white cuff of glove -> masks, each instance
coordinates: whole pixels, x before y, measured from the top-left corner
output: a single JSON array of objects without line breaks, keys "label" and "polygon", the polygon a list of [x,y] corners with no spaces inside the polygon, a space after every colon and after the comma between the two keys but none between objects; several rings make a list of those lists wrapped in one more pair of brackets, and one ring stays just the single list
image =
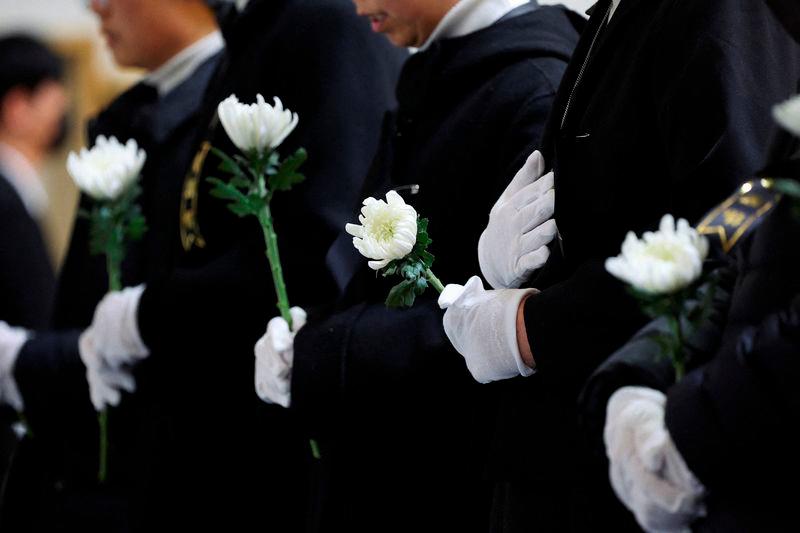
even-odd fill
[{"label": "white cuff of glove", "polygon": [[473,276],[464,286],[456,285],[447,285],[439,298],[439,306],[446,310],[443,321],[445,331],[454,348],[463,356],[470,372],[477,382],[484,383],[511,378],[521,375],[526,377],[532,375],[535,371],[524,363],[519,350],[517,335],[517,316],[520,303],[526,296],[536,293],[535,289],[521,289],[485,290],[479,277]]},{"label": "white cuff of glove", "polygon": [[25,329],[8,326],[5,322],[0,321],[0,404],[7,404],[19,412],[24,411],[24,403],[14,377],[15,364],[22,348],[30,337],[30,333]]},{"label": "white cuff of glove", "polygon": [[642,528],[651,532],[681,532],[690,530],[690,524],[697,518],[706,514],[703,502],[705,489],[689,469],[673,442],[664,423],[666,397],[659,391],[641,387],[625,387],[612,394],[607,407],[607,417],[604,436],[609,463],[610,482],[618,497],[633,512]]},{"label": "white cuff of glove", "polygon": [[112,368],[118,368],[124,364],[130,364],[149,356],[149,351],[141,337],[138,326],[138,308],[141,297],[145,289],[144,284],[117,292],[110,292],[102,299],[96,308],[92,324],[87,331],[91,331],[94,348],[106,365]]},{"label": "white cuff of glove", "polygon": [[302,308],[294,307],[289,310],[292,318],[292,332],[288,324],[281,316],[270,319],[265,335],[261,337],[255,346],[255,386],[257,394],[264,402],[288,408],[291,402],[291,376],[294,355],[293,342],[298,331],[305,325],[307,318],[306,312]]}]

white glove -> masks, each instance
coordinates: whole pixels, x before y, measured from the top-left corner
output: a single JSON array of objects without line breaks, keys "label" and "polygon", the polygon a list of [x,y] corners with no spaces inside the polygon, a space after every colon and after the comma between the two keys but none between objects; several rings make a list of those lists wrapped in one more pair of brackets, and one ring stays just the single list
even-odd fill
[{"label": "white glove", "polygon": [[289,310],[292,318],[292,331],[289,330],[288,323],[280,316],[274,318],[269,321],[265,335],[261,337],[255,346],[255,385],[258,396],[266,403],[275,404],[288,408],[291,400],[291,374],[294,354],[293,347],[294,338],[297,332],[305,325],[307,318],[306,312],[302,308],[294,307]]},{"label": "white glove", "polygon": [[141,285],[116,292],[107,293],[96,307],[92,324],[79,338],[79,352],[86,368],[91,400],[96,410],[101,411],[108,406],[115,406],[119,404],[122,390],[132,393],[135,389],[135,381],[131,370],[128,366],[148,356],[150,352],[139,335],[137,316],[139,302],[145,286]]},{"label": "white glove", "polygon": [[108,292],[96,307],[92,323],[87,332],[91,332],[93,346],[106,366],[113,368],[118,368],[124,364],[131,364],[148,356],[149,350],[141,338],[138,327],[137,316],[138,307],[141,296],[145,289],[144,284],[117,292]]},{"label": "white glove", "polygon": [[123,366],[113,367],[107,362],[102,353],[97,350],[93,330],[90,328],[81,334],[79,341],[79,354],[86,368],[86,374],[89,387],[91,401],[95,409],[99,412],[110,406],[117,406],[121,399],[121,389],[131,393],[135,392],[135,380],[129,367]]},{"label": "white glove", "polygon": [[554,177],[553,172],[543,175],[545,163],[539,151],[535,151],[516,175],[492,208],[487,226],[479,239],[478,254],[481,270],[489,284],[496,289],[520,287],[533,272],[543,266],[549,257],[548,245],[557,235],[556,223],[553,218],[555,202]]},{"label": "white glove", "polygon": [[610,463],[610,476],[611,484],[620,500],[633,512],[640,526],[648,532],[689,532],[690,524],[697,518],[706,514],[703,502],[704,488],[691,472],[675,446],[665,426],[664,417],[666,398],[661,392],[643,387],[624,387],[615,392],[609,400],[604,435],[606,450]]},{"label": "white glove", "polygon": [[447,309],[443,321],[445,331],[454,348],[464,357],[468,368],[475,380],[482,383],[512,378],[519,375],[528,376],[535,372],[523,362],[518,348],[516,320],[520,303],[527,295],[535,293],[535,289],[510,289],[485,291],[480,277],[472,276],[464,286],[451,284],[446,286],[438,301],[440,308]]},{"label": "white glove", "polygon": [[6,322],[0,321],[0,404],[7,404],[19,412],[24,410],[23,400],[14,378],[14,368],[20,351],[31,335],[24,329],[9,326]]}]

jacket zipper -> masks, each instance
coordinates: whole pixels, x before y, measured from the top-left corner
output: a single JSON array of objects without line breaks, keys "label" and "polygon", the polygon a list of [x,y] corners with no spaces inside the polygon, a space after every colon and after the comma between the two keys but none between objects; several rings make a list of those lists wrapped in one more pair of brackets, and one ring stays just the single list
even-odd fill
[{"label": "jacket zipper", "polygon": [[608,6],[598,29],[595,33],[586,56],[577,76],[565,106],[564,115],[563,113],[560,129],[563,130],[565,125],[568,114],[576,91],[582,80],[583,76],[591,57],[599,36],[607,24],[609,14],[612,6],[610,1]]}]

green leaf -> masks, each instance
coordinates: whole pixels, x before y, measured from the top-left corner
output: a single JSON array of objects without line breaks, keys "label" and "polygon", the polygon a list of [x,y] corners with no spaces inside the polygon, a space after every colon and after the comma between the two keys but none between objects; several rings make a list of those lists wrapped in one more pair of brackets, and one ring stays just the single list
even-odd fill
[{"label": "green leaf", "polygon": [[415,281],[411,280],[405,280],[394,286],[390,291],[385,303],[387,307],[394,308],[411,307],[415,300]]},{"label": "green leaf", "polygon": [[256,214],[248,206],[237,203],[232,203],[228,205],[228,209],[235,214],[241,218],[250,215]]},{"label": "green leaf", "polygon": [[207,181],[214,185],[209,194],[214,197],[222,199],[231,200],[242,202],[246,200],[246,196],[234,186],[217,178],[209,177]]},{"label": "green leaf", "polygon": [[773,188],[779,192],[785,194],[794,198],[800,198],[800,184],[798,181],[791,179],[779,179],[774,181]]},{"label": "green leaf", "polygon": [[269,186],[272,190],[279,191],[287,191],[291,189],[293,185],[297,184],[305,180],[305,176],[297,171],[307,158],[307,153],[303,148],[297,150],[293,155],[289,157],[280,164],[275,174],[269,176]]},{"label": "green leaf", "polygon": [[136,214],[130,220],[127,229],[127,235],[130,240],[134,241],[138,241],[142,239],[147,229],[145,218],[142,214]]},{"label": "green leaf", "polygon": [[423,269],[431,269],[435,258],[433,254],[432,254],[426,250],[421,250],[418,255],[421,261],[425,268]]},{"label": "green leaf", "polygon": [[235,159],[231,157],[223,151],[212,146],[211,152],[218,157],[221,161],[218,167],[218,169],[235,176],[244,177],[245,173]]}]

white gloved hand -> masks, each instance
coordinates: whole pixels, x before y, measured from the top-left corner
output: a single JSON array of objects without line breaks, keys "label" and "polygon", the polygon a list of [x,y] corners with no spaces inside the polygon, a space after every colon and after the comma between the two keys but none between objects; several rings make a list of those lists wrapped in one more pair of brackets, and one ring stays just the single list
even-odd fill
[{"label": "white gloved hand", "polygon": [[703,502],[704,488],[691,472],[675,446],[665,426],[664,417],[666,398],[660,391],[642,387],[624,387],[613,393],[608,404],[604,438],[608,457],[611,484],[620,500],[633,512],[640,526],[648,532],[689,532],[690,524],[697,518],[706,514]]},{"label": "white gloved hand", "polygon": [[306,312],[302,308],[294,307],[289,310],[292,318],[292,331],[289,330],[288,323],[280,316],[274,318],[269,321],[265,335],[261,337],[255,346],[255,385],[258,396],[266,403],[275,404],[288,408],[291,400],[291,376],[294,354],[293,346],[295,335],[305,325],[307,318]]},{"label": "white gloved hand", "polygon": [[118,368],[124,364],[131,364],[148,356],[149,350],[141,338],[138,327],[137,314],[140,298],[145,289],[144,284],[117,292],[108,292],[100,302],[95,309],[93,321],[87,332],[91,332],[92,341],[94,350],[99,354],[105,366],[112,368]]},{"label": "white gloved hand", "polygon": [[20,351],[31,335],[26,329],[9,326],[5,321],[0,321],[0,404],[7,404],[19,412],[24,410],[23,400],[14,378],[14,368]]},{"label": "white gloved hand", "polygon": [[120,365],[115,367],[111,366],[97,349],[93,332],[90,328],[81,334],[79,341],[79,354],[86,368],[86,374],[89,387],[91,401],[95,409],[99,412],[110,406],[117,406],[121,399],[121,389],[131,393],[135,392],[135,380],[131,371],[128,367]]},{"label": "white gloved hand", "polygon": [[516,175],[491,210],[488,225],[479,239],[478,254],[481,270],[489,284],[496,289],[520,287],[537,269],[543,266],[549,257],[548,245],[557,235],[556,223],[553,218],[555,205],[554,176],[552,172],[543,175],[545,163],[539,151],[535,151]]},{"label": "white gloved hand", "polygon": [[520,303],[527,295],[536,293],[534,289],[521,289],[485,290],[479,277],[473,275],[464,286],[451,284],[446,286],[438,301],[440,307],[446,310],[443,321],[445,331],[454,348],[464,357],[468,368],[475,380],[482,383],[512,378],[519,375],[528,376],[535,372],[523,362],[518,348],[516,320]]}]

